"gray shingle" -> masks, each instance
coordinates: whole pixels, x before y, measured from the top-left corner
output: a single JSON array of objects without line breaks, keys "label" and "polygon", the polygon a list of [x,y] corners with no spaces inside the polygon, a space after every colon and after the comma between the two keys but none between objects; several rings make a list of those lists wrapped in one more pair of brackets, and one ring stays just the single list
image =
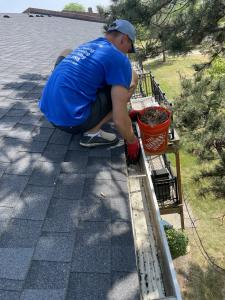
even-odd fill
[{"label": "gray shingle", "polygon": [[25,289],[63,289],[67,287],[67,283],[69,278],[70,263],[55,262],[37,261],[32,261],[29,271],[26,278],[25,285]]},{"label": "gray shingle", "polygon": [[111,147],[110,146],[106,146],[102,147],[98,147],[89,149],[89,155],[90,157],[107,158],[109,162],[110,161],[111,155]]},{"label": "gray shingle", "polygon": [[86,174],[87,165],[88,157],[88,152],[85,151],[85,152],[73,150],[68,150],[64,159],[64,162],[61,163],[62,173],[73,173]]},{"label": "gray shingle", "polygon": [[107,299],[110,300],[140,300],[139,285],[138,274],[135,272],[131,273],[119,272],[113,272],[112,275],[112,287]]},{"label": "gray shingle", "polygon": [[31,174],[36,163],[40,156],[40,154],[35,153],[21,152],[19,157],[13,162],[9,165],[8,166],[5,172],[6,174],[25,175],[31,175]]},{"label": "gray shingle", "polygon": [[[84,151],[68,150],[70,151],[67,151],[64,161],[63,165],[62,163],[62,168],[65,173],[74,173],[78,171],[81,172],[86,172],[88,159],[88,152]],[[70,164],[70,169],[69,167]],[[75,172],[72,172],[73,171]]]},{"label": "gray shingle", "polygon": [[14,161],[18,158],[17,153],[18,155],[18,151],[25,151],[26,149],[26,142],[15,139],[7,138],[6,139],[5,137],[0,140],[0,161],[3,162],[9,162]]},{"label": "gray shingle", "polygon": [[21,87],[22,90],[27,91],[31,91],[34,87],[35,85],[36,84],[30,81],[27,81],[23,83]]},{"label": "gray shingle", "polygon": [[1,102],[0,105],[0,118],[1,118],[7,114],[10,109],[10,106],[6,107],[1,107]]},{"label": "gray shingle", "polygon": [[120,167],[121,168],[117,167],[116,168],[112,167],[111,173],[111,177],[113,181],[123,181],[127,182],[127,170],[123,163]]},{"label": "gray shingle", "polygon": [[19,292],[9,291],[0,291],[0,300],[18,300],[20,295],[20,293]]},{"label": "gray shingle", "polygon": [[11,99],[10,100],[14,99],[18,100],[22,100],[23,99],[22,94],[24,93],[20,93],[19,90],[13,90],[15,91],[11,91],[11,92],[8,96],[7,98]]},{"label": "gray shingle", "polygon": [[72,174],[72,173],[79,174],[86,174],[86,166],[83,160],[77,160],[76,162],[74,161],[65,161],[61,163],[61,173]]},{"label": "gray shingle", "polygon": [[9,110],[6,115],[9,116],[17,116],[21,117],[25,115],[26,114],[28,110],[26,109],[15,109],[13,108]]},{"label": "gray shingle", "polygon": [[4,163],[5,162],[0,162],[0,178],[2,176],[9,165],[10,164],[6,162]]},{"label": "gray shingle", "polygon": [[86,152],[89,152],[89,149],[87,148],[85,148],[79,145],[79,143],[81,136],[80,134],[76,134],[78,135],[73,135],[73,136],[69,145],[69,150],[74,150]]},{"label": "gray shingle", "polygon": [[109,274],[87,273],[71,273],[69,283],[67,295],[66,299],[69,300],[106,300],[107,298],[108,293],[110,289],[111,282],[110,281],[110,276]]},{"label": "gray shingle", "polygon": [[7,136],[6,135],[6,131],[2,130],[0,130],[0,138]]},{"label": "gray shingle", "polygon": [[28,177],[27,176],[7,175],[3,175],[0,179],[0,206],[4,206],[13,207],[16,203],[18,198],[24,189],[28,181]]},{"label": "gray shingle", "polygon": [[90,179],[86,179],[85,181],[84,188],[82,196],[82,198],[86,198],[94,196],[95,197],[99,199],[109,199],[114,193],[114,191],[112,191],[112,184],[111,180],[102,180]]},{"label": "gray shingle", "polygon": [[20,291],[22,290],[24,281],[22,280],[14,280],[10,279],[0,278],[0,290],[16,291]]},{"label": "gray shingle", "polygon": [[21,156],[20,152],[28,152],[32,153],[35,152],[37,153],[42,152],[45,147],[47,142],[43,142],[30,140],[23,140],[15,138],[8,138],[6,137],[1,140],[0,141],[0,161],[4,162],[8,162],[17,160],[19,154],[21,158]]},{"label": "gray shingle", "polygon": [[108,158],[102,157],[89,157],[88,161],[87,172],[88,173],[93,173],[95,174],[99,172],[111,170],[111,166],[110,161]]},{"label": "gray shingle", "polygon": [[15,138],[22,140],[31,140],[32,136],[32,133],[31,133],[34,128],[33,126],[24,124],[16,124],[13,129],[10,130],[7,134],[8,137]]},{"label": "gray shingle", "polygon": [[128,188],[127,182],[123,181],[116,181],[112,180],[111,188],[113,192],[113,197],[114,199],[123,198],[125,202],[126,201],[129,201]]},{"label": "gray shingle", "polygon": [[43,187],[39,186],[27,185],[27,186],[20,198],[17,202],[15,206],[13,216],[16,218],[35,220],[44,220],[46,215],[47,210],[50,202],[51,197],[52,197],[54,189],[53,187]]},{"label": "gray shingle", "polygon": [[0,248],[0,278],[5,278],[15,280],[24,280],[28,270],[32,257],[33,253],[33,249],[31,248],[19,248],[15,249],[7,248]]},{"label": "gray shingle", "polygon": [[40,120],[42,116],[40,112],[28,112],[19,122],[20,124],[31,125],[37,125],[39,124],[39,120]]},{"label": "gray shingle", "polygon": [[54,129],[54,126],[44,117],[46,116],[42,116],[42,117],[39,121],[37,125],[41,127],[49,128]]},{"label": "gray shingle", "polygon": [[12,108],[14,110],[29,110],[29,104],[23,102],[17,101],[15,101],[15,103]]},{"label": "gray shingle", "polygon": [[35,127],[33,131],[32,132],[32,139],[36,141],[48,141],[52,134],[53,134],[54,130],[53,128],[43,127]]},{"label": "gray shingle", "polygon": [[45,147],[46,147],[47,141],[40,141],[32,140],[32,141],[29,146],[27,150],[28,152],[35,153],[42,153]]},{"label": "gray shingle", "polygon": [[130,246],[132,249],[132,247],[134,243],[132,230],[132,226],[130,222],[126,222],[116,221],[117,222],[113,222],[110,227],[111,231],[111,240],[112,246]]},{"label": "gray shingle", "polygon": [[125,159],[125,154],[124,149],[125,149],[124,145],[124,141],[121,139],[118,144],[112,147],[111,148],[111,156],[113,159],[117,159],[115,158],[119,159],[119,158],[123,160]]},{"label": "gray shingle", "polygon": [[120,220],[129,221],[131,220],[130,211],[130,205],[129,201],[127,197],[124,200],[124,197],[119,197],[121,198],[113,198],[110,203],[111,205],[111,216],[112,220]]},{"label": "gray shingle", "polygon": [[58,234],[48,233],[44,233],[40,238],[38,242],[35,250],[33,259],[36,260],[59,261],[57,262],[70,262],[72,259],[72,255],[74,242],[75,238],[75,234],[57,233]]},{"label": "gray shingle", "polygon": [[64,300],[65,298],[65,289],[54,289],[56,290],[50,289],[25,289],[22,294],[20,298],[20,300]]},{"label": "gray shingle", "polygon": [[87,198],[83,198],[80,202],[80,219],[84,221],[110,221],[111,219],[111,215],[110,200],[102,198],[103,199],[98,199],[92,196],[91,196]]},{"label": "gray shingle", "polygon": [[69,144],[72,136],[72,134],[65,132],[59,129],[56,129],[50,140],[50,143],[56,144],[67,145]]},{"label": "gray shingle", "polygon": [[4,221],[0,221],[0,237],[2,233],[6,231],[9,221],[10,220],[6,220]]},{"label": "gray shingle", "polygon": [[102,168],[102,170],[98,170],[96,173],[87,171],[86,179],[87,178],[91,178],[89,179],[94,178],[96,180],[102,180],[100,179],[106,180],[110,180],[112,177],[111,168]]},{"label": "gray shingle", "polygon": [[7,222],[10,218],[12,214],[13,210],[13,208],[7,207],[0,207],[0,222]]},{"label": "gray shingle", "polygon": [[34,100],[38,101],[39,97],[40,99],[41,94],[39,92],[37,93],[22,91],[18,93],[13,93],[8,96],[14,99],[17,98],[15,99],[28,100]]},{"label": "gray shingle", "polygon": [[[88,270],[89,273],[80,273],[71,277],[67,299],[78,299],[105,300],[111,295],[116,295],[115,300],[121,295],[130,296],[130,293],[119,292],[116,284],[116,294],[112,293],[110,274],[90,274],[91,270],[99,272],[110,271],[110,251],[112,244],[115,246],[128,243],[129,247],[133,249],[129,233],[123,226],[109,226],[111,220],[127,221],[128,196],[126,186],[118,181],[126,181],[125,158],[123,140],[117,145],[92,149],[83,148],[79,144],[80,134],[72,136],[53,127],[40,112],[37,101],[53,67],[55,59],[63,49],[61,42],[63,36],[64,44],[74,48],[85,41],[93,39],[102,32],[102,24],[59,18],[28,18],[26,14],[13,14],[13,18],[1,24],[0,33],[4,38],[4,43],[0,43],[1,53],[7,53],[6,60],[7,64],[0,64],[0,128],[0,163],[0,175],[3,179],[0,183],[0,198],[4,200],[0,205],[0,225],[2,236],[0,243],[4,247],[37,246],[35,256],[39,261],[27,262],[27,266],[31,266],[24,287],[24,291],[21,298],[16,294],[7,294],[8,291],[17,292],[21,291],[23,281],[0,278],[0,289],[8,289],[0,298],[13,300],[14,295],[16,299],[27,300],[58,300],[64,299],[69,277],[70,264],[61,261],[70,261],[72,246],[71,239],[64,236],[76,236],[74,255],[78,258],[74,263],[74,270],[83,271]],[[70,149],[61,164],[52,164],[49,160],[62,162],[64,151],[52,154],[52,144],[65,146]],[[36,159],[37,164],[33,170],[33,162],[26,157],[33,157],[32,153],[43,154],[44,163]],[[27,179],[24,181],[14,174],[31,176],[29,183],[34,184],[26,187]],[[120,281],[120,287],[125,288],[124,279],[132,285],[132,281],[127,281],[128,275],[124,274]],[[55,194],[59,198],[51,198],[52,190],[57,186]],[[15,206],[14,219],[10,219],[13,205]],[[62,262],[46,261],[41,259],[56,259]],[[42,47],[45,40],[49,41],[46,49]],[[14,48],[22,50],[11,54]],[[120,256],[126,260],[127,252]],[[5,171],[10,174],[11,179],[7,178]],[[65,173],[58,179],[60,172]],[[36,35],[37,28],[41,35]],[[31,47],[36,53],[30,52]],[[19,256],[14,261],[20,261]],[[113,207],[114,213],[109,212]],[[14,138],[5,138],[10,135]],[[3,266],[6,270],[7,263]],[[79,174],[83,175],[79,180]]]},{"label": "gray shingle", "polygon": [[39,159],[42,161],[63,162],[61,161],[63,161],[67,150],[67,146],[63,145],[52,144],[48,144],[43,153],[41,158]]},{"label": "gray shingle", "polygon": [[83,246],[87,246],[92,247],[97,246],[101,247],[102,246],[108,246],[111,244],[110,237],[110,233],[109,222],[80,222],[77,231],[76,241],[76,245]]},{"label": "gray shingle", "polygon": [[13,219],[2,234],[1,233],[0,242],[0,247],[3,248],[30,248],[34,247],[37,242],[40,235],[42,222],[41,221],[23,220],[17,219]]},{"label": "gray shingle", "polygon": [[89,272],[102,273],[110,273],[111,271],[111,252],[110,245],[106,246],[102,246],[100,247],[92,246],[94,247],[86,246],[76,246],[73,253],[73,257],[71,269],[72,272],[84,272],[91,273]]},{"label": "gray shingle", "polygon": [[[13,104],[13,101],[7,101],[8,98],[3,96],[2,98],[1,96],[0,103],[0,108],[3,109],[8,109],[8,110],[12,108]],[[1,74],[2,75],[0,79],[1,83],[1,93],[5,86],[6,86],[7,82],[10,82],[9,76],[8,75],[6,80],[5,75]]]},{"label": "gray shingle", "polygon": [[[126,164],[126,158],[124,153],[120,155],[118,155],[118,156],[114,153],[115,154],[111,153],[111,164],[112,168],[117,169],[119,169],[120,171],[121,167],[121,166],[125,166]],[[123,150],[124,152],[124,149]]]},{"label": "gray shingle", "polygon": [[83,189],[85,178],[83,175],[79,174],[61,174],[59,177],[55,191],[54,196],[56,197],[72,199],[80,199],[83,191]]},{"label": "gray shingle", "polygon": [[79,209],[79,201],[76,201],[68,199],[52,198],[47,212],[45,221],[43,227],[43,231],[52,232],[69,232],[74,231],[78,223]]},{"label": "gray shingle", "polygon": [[45,186],[55,186],[56,184],[56,182],[60,172],[60,164],[55,163],[51,162],[39,162],[35,167],[29,181],[29,184]]},{"label": "gray shingle", "polygon": [[13,116],[14,117],[10,116],[5,116],[0,119],[0,130],[6,130],[7,132],[11,130],[17,123],[21,118],[22,117],[15,116],[17,117]]},{"label": "gray shingle", "polygon": [[112,252],[112,265],[111,267],[113,271],[132,272],[136,270],[136,261],[134,248],[130,246],[112,246],[111,250]]}]

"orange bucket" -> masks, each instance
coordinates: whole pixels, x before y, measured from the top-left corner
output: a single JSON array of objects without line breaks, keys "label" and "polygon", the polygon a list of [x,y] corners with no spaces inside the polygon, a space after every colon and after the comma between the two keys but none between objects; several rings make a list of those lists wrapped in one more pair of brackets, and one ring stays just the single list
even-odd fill
[{"label": "orange bucket", "polygon": [[[148,154],[161,154],[166,151],[168,143],[168,134],[169,128],[171,121],[171,112],[167,109],[163,107],[159,106],[152,106],[154,107],[149,107],[142,110],[139,114],[138,119],[138,123],[140,131],[144,149]],[[141,121],[140,118],[147,110],[157,110],[162,112],[166,112],[167,116],[168,116],[167,120],[160,124],[153,125],[149,125]]]}]

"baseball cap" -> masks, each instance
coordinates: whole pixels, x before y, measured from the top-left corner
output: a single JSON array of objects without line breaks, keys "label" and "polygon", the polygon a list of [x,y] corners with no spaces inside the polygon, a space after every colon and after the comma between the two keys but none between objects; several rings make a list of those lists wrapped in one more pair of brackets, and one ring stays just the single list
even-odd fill
[{"label": "baseball cap", "polygon": [[129,21],[121,19],[117,19],[111,24],[109,26],[107,30],[107,32],[113,31],[115,30],[127,35],[131,41],[132,43],[132,48],[131,53],[134,53],[135,51],[135,50],[134,44],[136,36],[136,32],[134,27]]}]

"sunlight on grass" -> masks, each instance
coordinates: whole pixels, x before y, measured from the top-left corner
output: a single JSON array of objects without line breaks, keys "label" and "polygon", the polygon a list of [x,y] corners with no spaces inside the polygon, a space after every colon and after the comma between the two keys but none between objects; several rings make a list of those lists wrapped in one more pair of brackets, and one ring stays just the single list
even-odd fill
[{"label": "sunlight on grass", "polygon": [[167,62],[163,63],[161,59],[154,59],[146,61],[144,65],[145,69],[152,72],[155,77],[156,81],[160,84],[161,89],[166,93],[167,98],[171,101],[178,97],[181,91],[180,76],[185,76],[189,77],[193,75],[195,71],[194,72],[193,65],[195,64],[202,63],[207,61],[207,57],[200,54],[193,54],[193,55],[174,57],[167,57]]},{"label": "sunlight on grass", "polygon": [[[183,191],[186,199],[189,203],[196,219],[198,219],[196,225],[203,240],[205,246],[208,250],[210,255],[213,257],[225,268],[225,254],[224,243],[225,221],[222,224],[222,217],[225,212],[225,203],[224,199],[217,199],[212,195],[207,195],[204,197],[199,196],[198,191],[198,184],[194,181],[193,177],[198,171],[202,164],[198,160],[196,157],[185,151],[185,149],[181,149],[180,152],[181,167],[181,171]],[[174,155],[170,154],[169,153],[168,157],[173,167],[175,166]],[[198,252],[195,257],[198,257],[202,255]]]},{"label": "sunlight on grass", "polygon": [[[225,212],[225,203],[224,199],[217,199],[211,195],[206,195],[206,198],[198,196],[198,185],[194,182],[193,177],[198,171],[201,165],[201,164],[196,157],[185,151],[185,149],[181,149],[180,153],[181,165],[182,183],[185,199],[191,208],[196,226],[203,245],[211,259],[218,265],[225,269],[225,251],[224,242],[225,222],[222,218]],[[223,299],[223,290],[225,287],[224,280],[224,276],[213,269],[206,261],[198,246],[199,242],[193,229],[185,228],[189,238],[190,251],[188,261],[189,279],[185,287],[182,291],[184,300],[191,300],[196,299],[207,300],[216,299],[218,300]],[[173,167],[175,164],[174,155],[170,154],[168,156]],[[177,267],[178,272],[183,272],[183,267],[182,264]]]}]

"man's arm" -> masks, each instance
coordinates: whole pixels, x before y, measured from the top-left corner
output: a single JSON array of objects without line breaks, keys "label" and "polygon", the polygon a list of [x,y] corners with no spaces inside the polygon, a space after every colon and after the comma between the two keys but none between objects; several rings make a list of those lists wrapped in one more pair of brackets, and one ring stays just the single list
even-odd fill
[{"label": "man's arm", "polygon": [[111,90],[111,94],[113,110],[113,120],[118,130],[124,139],[129,143],[134,143],[136,139],[136,137],[133,131],[132,125],[127,109],[127,102],[129,101],[130,97],[129,91],[124,87],[122,86],[113,86]]},{"label": "man's arm", "polygon": [[129,93],[129,97],[130,99],[133,94],[137,86],[138,82],[138,77],[137,73],[133,70],[132,71],[132,78],[130,86],[128,91]]}]

